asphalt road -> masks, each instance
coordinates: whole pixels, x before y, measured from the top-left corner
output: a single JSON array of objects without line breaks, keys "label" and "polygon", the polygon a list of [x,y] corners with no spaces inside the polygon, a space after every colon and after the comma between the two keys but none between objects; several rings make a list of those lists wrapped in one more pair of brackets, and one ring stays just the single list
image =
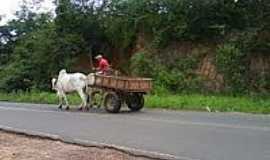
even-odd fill
[{"label": "asphalt road", "polygon": [[0,102],[0,128],[38,134],[45,134],[63,139],[69,141],[80,143],[95,145],[111,146],[125,150],[133,151],[137,153],[160,156],[166,158],[188,160],[270,160],[270,115],[254,115],[234,113],[207,113],[146,110],[136,113],[123,112],[118,114],[110,114],[103,111],[95,109],[90,112],[85,113],[72,110],[68,112],[64,111],[59,111],[55,105],[44,105],[22,104]]}]

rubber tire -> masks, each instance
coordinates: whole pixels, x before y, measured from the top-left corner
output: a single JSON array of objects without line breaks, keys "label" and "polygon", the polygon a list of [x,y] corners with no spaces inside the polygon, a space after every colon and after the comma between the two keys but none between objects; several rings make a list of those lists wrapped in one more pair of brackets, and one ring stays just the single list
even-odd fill
[{"label": "rubber tire", "polygon": [[[119,112],[121,108],[121,102],[120,97],[117,93],[113,92],[110,92],[106,94],[104,98],[104,106],[106,111],[110,113],[119,113]],[[113,101],[115,102],[112,102]]]},{"label": "rubber tire", "polygon": [[141,110],[144,106],[144,98],[142,94],[138,93],[132,93],[128,95],[126,99],[126,103],[127,105],[130,110],[136,112],[134,111],[138,111]]}]

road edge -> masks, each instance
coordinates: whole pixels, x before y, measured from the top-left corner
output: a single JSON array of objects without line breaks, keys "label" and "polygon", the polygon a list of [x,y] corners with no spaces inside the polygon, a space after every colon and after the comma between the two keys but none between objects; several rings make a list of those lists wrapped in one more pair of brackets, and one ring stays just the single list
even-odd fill
[{"label": "road edge", "polygon": [[0,131],[14,134],[21,135],[32,138],[37,138],[55,141],[57,141],[68,144],[76,145],[84,147],[93,147],[101,149],[110,149],[122,152],[131,156],[138,157],[146,158],[156,160],[198,160],[196,159],[192,159],[185,157],[179,157],[172,155],[168,154],[164,154],[156,152],[152,152],[121,146],[119,146],[111,144],[102,143],[91,141],[76,139],[75,139],[68,137],[62,137],[58,135],[49,134],[41,132],[31,131],[10,127],[0,125]]}]

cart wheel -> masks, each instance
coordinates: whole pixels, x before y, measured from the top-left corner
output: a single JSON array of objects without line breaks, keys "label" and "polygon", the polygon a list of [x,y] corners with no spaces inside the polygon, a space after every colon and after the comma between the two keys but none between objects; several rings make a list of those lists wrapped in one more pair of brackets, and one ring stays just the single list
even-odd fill
[{"label": "cart wheel", "polygon": [[128,107],[131,111],[137,111],[141,110],[144,106],[144,98],[142,94],[140,93],[132,93],[128,95],[126,101],[126,103]]},{"label": "cart wheel", "polygon": [[114,113],[118,113],[120,111],[121,105],[121,101],[119,95],[116,95],[118,94],[114,92],[110,92],[106,94],[104,100],[104,105],[107,112]]}]

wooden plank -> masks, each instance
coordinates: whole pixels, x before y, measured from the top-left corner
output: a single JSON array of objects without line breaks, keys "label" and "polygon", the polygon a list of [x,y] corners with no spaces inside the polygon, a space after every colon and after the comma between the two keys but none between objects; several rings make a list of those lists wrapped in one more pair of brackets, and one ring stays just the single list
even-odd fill
[{"label": "wooden plank", "polygon": [[96,75],[95,80],[95,86],[99,87],[103,87],[113,89],[131,92],[149,92],[152,88],[152,81],[151,79],[143,78],[138,78],[122,77],[106,76],[100,75]]}]

